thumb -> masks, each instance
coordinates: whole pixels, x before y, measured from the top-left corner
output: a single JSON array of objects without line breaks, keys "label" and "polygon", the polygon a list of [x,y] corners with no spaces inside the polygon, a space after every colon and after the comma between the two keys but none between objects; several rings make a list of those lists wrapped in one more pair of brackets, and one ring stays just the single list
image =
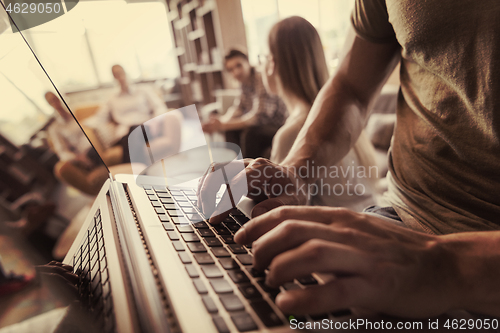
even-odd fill
[{"label": "thumb", "polygon": [[296,205],[297,201],[294,197],[285,195],[277,197],[268,199],[261,202],[254,206],[251,213],[251,217],[254,218],[263,214],[275,208],[285,205]]}]

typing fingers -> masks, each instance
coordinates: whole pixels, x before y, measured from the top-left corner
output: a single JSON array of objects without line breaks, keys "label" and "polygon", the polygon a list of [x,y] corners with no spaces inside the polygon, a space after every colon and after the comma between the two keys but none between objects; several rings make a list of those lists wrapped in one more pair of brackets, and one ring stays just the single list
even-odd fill
[{"label": "typing fingers", "polygon": [[292,220],[287,220],[282,223],[261,237],[253,243],[254,267],[258,270],[263,270],[267,268],[273,259],[279,254],[297,247],[312,239],[320,239],[352,246],[359,246],[362,248],[370,244],[370,236],[366,234],[345,228],[338,228],[334,226],[306,221]]},{"label": "typing fingers", "polygon": [[331,223],[333,219],[348,221],[352,220],[354,217],[348,210],[328,207],[308,206],[283,206],[256,217],[244,225],[235,236],[235,242],[242,244],[249,244],[256,240],[264,234],[286,220],[293,219],[298,220],[309,221],[327,224]]},{"label": "typing fingers", "polygon": [[280,293],[276,299],[276,303],[284,313],[289,313],[297,315],[308,314],[318,314],[355,307],[359,307],[363,305],[369,300],[375,298],[376,294],[366,281],[361,277],[348,277],[333,280],[326,284],[322,285],[311,286],[305,289],[300,289],[292,290]]},{"label": "typing fingers", "polygon": [[[216,196],[220,189],[221,185],[226,184],[232,180],[233,178],[244,170],[244,161],[240,160],[236,160],[223,164],[214,164],[202,179],[199,186],[198,193],[198,205],[206,217],[212,216],[216,208]],[[231,204],[229,200],[228,206]]]},{"label": "typing fingers", "polygon": [[315,272],[327,272],[335,274],[348,275],[362,275],[370,271],[373,266],[373,259],[368,254],[353,247],[320,239],[313,239],[308,241],[296,248],[280,254],[272,260],[267,277],[266,283],[276,287],[294,279],[303,277]]}]

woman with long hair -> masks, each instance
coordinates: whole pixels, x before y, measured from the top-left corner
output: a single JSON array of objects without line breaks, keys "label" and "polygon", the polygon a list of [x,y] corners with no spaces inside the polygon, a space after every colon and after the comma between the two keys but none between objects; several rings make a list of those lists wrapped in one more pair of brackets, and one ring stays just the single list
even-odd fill
[{"label": "woman with long hair", "polygon": [[[289,112],[289,116],[284,124],[278,131],[273,140],[271,155],[271,161],[275,163],[281,163],[286,157],[305,122],[314,101],[319,92],[329,77],[328,70],[320,37],[315,28],[306,20],[300,17],[294,16],[282,20],[274,25],[269,34],[269,54],[259,58],[265,87],[269,92],[280,96],[285,103]],[[374,202],[373,192],[377,178],[377,170],[373,152],[374,147],[363,132],[357,142],[346,156],[336,166],[322,167],[309,165],[308,173],[314,173],[318,180],[315,188],[311,191],[312,197],[311,204],[316,205],[341,206],[360,211]]]}]

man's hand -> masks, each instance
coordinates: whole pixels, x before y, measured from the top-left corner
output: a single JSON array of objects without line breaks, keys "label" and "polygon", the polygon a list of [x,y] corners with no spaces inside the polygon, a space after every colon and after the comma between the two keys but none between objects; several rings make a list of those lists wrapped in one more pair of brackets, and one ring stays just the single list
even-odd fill
[{"label": "man's hand", "polygon": [[221,165],[215,166],[214,170],[208,170],[201,179],[198,190],[198,205],[206,216],[210,218],[210,223],[220,223],[229,213],[228,207],[232,207],[232,203],[238,203],[243,195],[260,202],[252,209],[252,217],[258,216],[274,208],[284,205],[298,205],[307,203],[307,190],[302,179],[296,175],[296,170],[273,163],[262,157],[255,160],[244,160],[245,168],[238,168],[237,163],[232,162],[224,167],[232,194],[232,202],[227,190],[216,208],[215,203],[216,194],[225,182],[220,172],[213,172],[221,167]]},{"label": "man's hand", "polygon": [[342,208],[312,207],[281,207],[248,222],[235,236],[235,241],[241,244],[253,243],[254,267],[260,270],[270,268],[266,283],[272,286],[278,286],[294,279],[303,277],[315,272],[335,274],[335,278],[325,284],[281,293],[276,300],[277,305],[286,313],[302,314],[309,313],[323,313],[348,308],[361,308],[387,314],[412,317],[434,316],[456,307],[461,302],[461,281],[455,253],[443,242],[441,237],[424,234],[400,227],[371,215],[353,212]]},{"label": "man's hand", "polygon": [[72,272],[73,267],[56,261],[52,261],[44,265],[34,266],[43,283],[46,283],[53,292],[69,302],[78,299],[78,291],[76,285],[80,278]]}]

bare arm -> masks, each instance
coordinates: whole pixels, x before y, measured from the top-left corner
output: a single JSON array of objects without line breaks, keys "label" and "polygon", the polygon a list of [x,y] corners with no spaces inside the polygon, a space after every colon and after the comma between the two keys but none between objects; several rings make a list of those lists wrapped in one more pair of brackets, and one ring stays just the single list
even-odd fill
[{"label": "bare arm", "polygon": [[[344,157],[355,143],[364,125],[370,104],[379,93],[383,85],[399,61],[399,45],[394,43],[378,44],[366,41],[355,35],[352,27],[346,45],[347,52],[341,61],[339,69],[322,89],[315,101],[304,125],[282,165],[299,167],[306,164],[306,160],[314,160],[316,165],[334,165]],[[308,183],[315,179],[307,179]]]},{"label": "bare arm", "polygon": [[263,111],[264,106],[261,102],[261,97],[257,97],[253,99],[253,105],[251,110],[245,114],[241,115],[241,110],[238,108],[234,115],[228,119],[221,119],[221,126],[220,130],[225,131],[244,129],[245,128],[256,124],[258,117],[259,113]]},{"label": "bare arm", "polygon": [[332,273],[338,277],[324,284],[303,289],[283,292],[276,299],[276,303],[285,313],[319,313],[346,308],[362,308],[381,313],[409,317],[420,317],[435,316],[451,310],[460,309],[482,314],[500,316],[500,287],[498,283],[500,252],[500,231],[458,233],[442,236],[428,235],[397,226],[371,215],[356,213],[342,208],[320,207],[283,206],[251,220],[240,229],[233,239],[238,243],[245,244],[253,242],[254,268],[259,269],[269,268],[266,282],[272,286],[279,286],[286,282],[315,272]]},{"label": "bare arm", "polygon": [[[257,216],[278,206],[303,204],[307,202],[309,194],[302,190],[307,183],[313,183],[317,180],[308,172],[308,179],[295,172],[313,162],[317,166],[329,166],[337,164],[349,151],[356,141],[362,130],[370,105],[399,61],[399,46],[396,42],[379,44],[366,41],[354,35],[352,30],[347,43],[347,51],[341,62],[339,69],[319,93],[303,126],[288,155],[279,166],[265,159],[258,159],[248,165],[243,173],[239,174],[233,178],[230,185],[235,188],[250,187],[257,190],[265,189],[266,184],[276,184],[289,190],[281,192],[279,196],[269,195],[264,191],[248,191],[247,196],[260,202],[253,209],[252,216]],[[210,222],[216,223],[224,219],[228,212],[221,209],[214,210],[215,202],[214,197],[220,186],[216,179],[207,174],[200,183],[200,202],[203,212],[211,217]],[[240,198],[235,196],[234,202],[238,202]],[[251,180],[251,185],[246,184]]]}]

